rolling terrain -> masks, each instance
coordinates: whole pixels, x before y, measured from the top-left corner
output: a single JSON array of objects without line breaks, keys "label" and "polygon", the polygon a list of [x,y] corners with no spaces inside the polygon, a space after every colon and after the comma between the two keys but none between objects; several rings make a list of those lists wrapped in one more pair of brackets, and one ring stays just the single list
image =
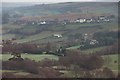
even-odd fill
[{"label": "rolling terrain", "polygon": [[[0,60],[1,62],[1,59],[4,64],[4,69],[0,71],[4,74],[11,75],[10,77],[14,75],[20,77],[24,76],[25,77],[41,77],[39,76],[48,77],[54,77],[53,73],[54,74],[60,77],[64,78],[65,77],[72,78],[83,77],[84,79],[85,75],[87,78],[92,76],[93,77],[97,78],[104,77],[113,77],[108,75],[109,73],[111,74],[115,74],[115,77],[118,76],[118,65],[119,61],[118,60],[119,56],[117,53],[117,32],[118,28],[117,15],[118,17],[117,10],[117,3],[105,2],[107,3],[95,3],[97,2],[89,3],[75,3],[70,2],[66,3],[46,4],[37,4],[31,5],[31,4],[26,6],[22,4],[24,6],[16,5],[13,7],[8,6],[8,7],[3,6],[3,13],[8,13],[9,15],[8,22],[4,23],[1,27],[2,27],[2,34],[1,34],[3,42],[3,45],[0,45],[0,47],[3,47],[3,51],[0,55]],[[92,22],[74,22],[80,19],[81,18],[91,19],[92,18],[98,18],[101,16],[109,16],[110,14],[114,18],[110,18],[110,21],[104,21],[104,19],[100,21],[96,20]],[[47,24],[47,20],[48,22],[52,21],[55,23]],[[91,44],[91,41],[95,41],[96,43]],[[20,62],[21,58],[22,59],[24,60]],[[11,57],[11,54],[13,54],[13,57]],[[16,63],[17,59],[19,61]],[[53,36],[56,35],[57,33],[57,36]],[[66,20],[67,18],[68,22]],[[59,74],[56,73],[59,72]],[[93,73],[93,75],[90,74]],[[105,73],[104,71],[105,68]],[[95,71],[96,73],[93,72]]]},{"label": "rolling terrain", "polygon": [[[83,3],[79,2],[75,3],[76,2],[66,2],[68,3],[64,3],[48,4],[37,4],[34,6],[30,5],[32,6],[28,5],[30,6],[26,6],[8,9],[6,9],[10,11],[8,12],[12,14],[16,13],[23,14],[29,16],[27,15],[33,16],[40,15],[44,16],[43,15],[47,16],[45,15],[58,14],[73,13],[100,13],[98,14],[105,13],[109,13],[118,14],[114,12],[118,11],[117,10],[117,3],[111,2],[104,2],[106,3],[100,2],[99,3],[95,2],[90,3],[84,2],[86,3],[82,2]],[[14,2],[13,5],[15,4]],[[3,6],[4,8],[4,5]]]},{"label": "rolling terrain", "polygon": [[[2,25],[2,30],[3,36],[1,37],[5,40],[12,39],[12,38],[16,38],[17,39],[15,42],[23,43],[24,42],[31,42],[35,43],[53,41],[60,41],[66,39],[67,39],[68,34],[79,33],[86,34],[84,33],[92,34],[99,31],[103,31],[117,29],[117,25],[116,20],[115,22],[103,23],[91,23],[79,24],[81,23],[75,24],[69,24],[61,25],[63,24],[52,25],[40,26],[32,25],[28,25],[24,26],[24,25],[13,24],[9,23],[5,24]],[[59,20],[69,19],[70,20],[75,19],[81,17],[87,17],[104,15],[111,14],[116,16],[117,18],[117,3],[110,3],[112,2],[104,3],[94,3],[96,2],[90,3],[76,3],[69,2],[67,3],[46,4],[35,4],[27,6],[20,7],[20,6],[15,7],[11,7],[11,9],[4,9],[3,7],[3,13],[6,12],[7,12],[11,15],[19,14],[25,16],[21,18],[18,17],[18,19],[33,20],[31,19],[40,20],[38,19],[44,20],[48,20],[50,19],[55,20],[56,18]],[[63,38],[56,39],[52,39],[52,35],[55,34],[55,33],[64,35],[63,36]],[[19,31],[19,33],[16,33],[16,31]],[[12,3],[10,4],[14,4],[16,3]],[[3,6],[4,8],[4,5]]]}]

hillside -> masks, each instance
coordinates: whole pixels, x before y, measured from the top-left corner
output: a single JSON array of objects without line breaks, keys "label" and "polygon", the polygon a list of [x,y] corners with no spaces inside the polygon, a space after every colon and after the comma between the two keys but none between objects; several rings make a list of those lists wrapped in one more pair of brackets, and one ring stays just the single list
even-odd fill
[{"label": "hillside", "polygon": [[[108,2],[104,3],[101,2],[101,3],[94,2],[90,3],[83,3],[77,2],[71,3],[73,2],[69,2],[67,3],[46,4],[39,4],[26,6],[18,7],[9,7],[8,9],[4,9],[3,7],[3,12],[6,11],[8,11],[10,15],[17,14],[25,15],[22,17],[18,17],[17,20],[23,20],[22,21],[22,22],[30,20],[29,21],[35,20],[36,21],[43,21],[50,20],[52,21],[57,19],[60,21],[68,20],[73,21],[79,18],[88,18],[90,19],[91,17],[102,16],[117,15],[117,3],[112,3]],[[18,39],[14,42],[24,43],[22,42],[34,42],[39,43],[51,41],[63,41],[67,39],[69,35],[77,33],[79,33],[86,34],[84,33],[92,34],[99,31],[109,31],[107,30],[117,29],[117,22],[99,23],[90,23],[80,24],[82,23],[74,24],[58,24],[36,25],[32,25],[32,23],[31,21],[29,25],[16,24],[12,24],[12,22],[5,24],[3,24],[2,29],[3,37],[2,37],[4,40],[14,38]],[[64,35],[63,36],[63,38],[53,38],[52,35],[55,34],[55,33]],[[13,3],[11,4],[16,4],[14,3]],[[17,21],[19,22],[21,21]],[[4,8],[4,5],[3,6]]]},{"label": "hillside", "polygon": [[[82,2],[83,3],[79,2],[73,2],[75,3],[71,2],[67,2],[69,3],[64,3],[48,4],[38,4],[31,6],[15,7],[17,8],[9,9],[10,10],[6,9],[10,12],[9,13],[13,14],[18,13],[23,14],[29,16],[27,15],[32,16],[41,15],[39,16],[54,14],[58,14],[73,13],[112,13],[117,14],[115,13],[117,9],[116,6],[117,8],[117,3],[105,2],[107,3],[98,2],[100,3],[94,2],[90,3],[84,2],[86,3]],[[15,4],[14,2],[13,4]],[[4,5],[2,6],[4,7]],[[4,12],[4,8],[3,9]]]}]

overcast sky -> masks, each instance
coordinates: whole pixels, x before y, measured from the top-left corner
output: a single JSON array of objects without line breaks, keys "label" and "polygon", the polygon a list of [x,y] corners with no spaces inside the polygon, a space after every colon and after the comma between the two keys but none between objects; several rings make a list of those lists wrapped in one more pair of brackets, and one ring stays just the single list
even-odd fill
[{"label": "overcast sky", "polygon": [[58,2],[56,3],[61,2],[90,2],[94,1],[95,3],[95,1],[100,2],[104,2],[102,1],[107,2],[118,2],[120,0],[2,0],[2,2],[38,2],[45,3],[43,2],[50,3],[48,2],[53,3],[54,3]]}]

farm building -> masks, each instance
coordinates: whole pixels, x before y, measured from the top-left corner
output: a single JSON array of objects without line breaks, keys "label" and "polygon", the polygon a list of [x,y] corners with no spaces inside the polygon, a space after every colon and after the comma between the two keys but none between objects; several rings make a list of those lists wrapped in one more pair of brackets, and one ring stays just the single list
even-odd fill
[{"label": "farm building", "polygon": [[89,23],[93,21],[93,19],[86,19],[86,23],[87,22]]},{"label": "farm building", "polygon": [[46,21],[42,21],[42,22],[39,23],[41,24],[46,24]]},{"label": "farm building", "polygon": [[60,34],[53,34],[54,38],[55,37],[61,38],[63,36]]}]

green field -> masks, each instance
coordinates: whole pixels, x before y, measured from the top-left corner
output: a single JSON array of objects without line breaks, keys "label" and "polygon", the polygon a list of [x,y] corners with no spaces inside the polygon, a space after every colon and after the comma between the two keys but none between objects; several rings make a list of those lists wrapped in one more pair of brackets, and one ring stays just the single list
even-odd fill
[{"label": "green field", "polygon": [[78,46],[73,46],[65,49],[76,49],[80,48],[80,45],[76,45]]},{"label": "green field", "polygon": [[8,40],[16,37],[16,35],[14,34],[4,34],[6,35],[2,35],[2,39],[4,40]]},{"label": "green field", "polygon": [[109,46],[103,46],[103,47],[91,48],[92,49],[83,50],[83,52],[88,53],[92,53],[98,51],[99,51],[108,47]]},{"label": "green field", "polygon": [[52,37],[53,34],[60,34],[64,33],[64,31],[56,32],[48,31],[44,31],[40,33],[34,35],[28,36],[23,39],[16,40],[15,42],[19,43],[32,42],[39,40],[46,39]]},{"label": "green field", "polygon": [[[22,54],[22,58],[28,58],[36,61],[40,61],[46,58],[51,59],[58,60],[58,56],[45,54],[37,54],[39,55],[35,54],[36,55],[32,54]],[[8,59],[12,56],[9,54],[0,54],[0,59],[1,57],[3,61],[9,60]]]},{"label": "green field", "polygon": [[[16,31],[16,29],[18,29],[22,32],[27,34],[28,33],[34,33],[41,27],[31,26],[33,25],[29,26],[22,26],[10,24],[4,24],[3,26],[3,30],[2,28],[4,35],[1,37],[6,40],[7,39],[16,38],[18,39],[14,42],[22,43],[29,42],[38,42],[36,43],[43,42],[43,44],[45,40],[45,42],[52,41],[58,41],[62,40],[63,41],[67,39],[68,35],[78,33],[84,34],[86,33],[91,34],[91,37],[93,33],[100,31],[115,30],[119,29],[117,27],[117,23],[115,22],[109,22],[107,23],[83,23],[85,24],[77,23],[75,25],[75,23],[63,25],[59,24],[50,26],[51,27],[47,27],[48,31],[44,31],[44,30],[41,32],[27,36],[23,35],[24,34],[20,34],[6,33],[9,31]],[[51,38],[54,33],[57,34],[55,33],[59,34],[63,34],[63,38],[62,39],[60,38],[56,40],[57,39],[53,39]],[[23,37],[21,40],[20,36]]]},{"label": "green field", "polygon": [[21,29],[19,28],[24,27],[19,25],[13,24],[7,23],[9,24],[3,24],[2,27],[2,33],[5,33],[10,30]]},{"label": "green field", "polygon": [[[119,70],[118,69],[119,59],[117,58],[120,58],[120,55],[116,54],[114,55],[109,55],[103,56],[103,57],[105,61],[104,66],[102,67],[107,67],[111,69],[115,74],[117,74]],[[116,64],[115,62],[116,60]]]},{"label": "green field", "polygon": [[[92,48],[90,49],[82,50],[82,52],[87,53],[92,53],[98,51],[99,51],[108,47],[109,46],[104,46],[102,47]],[[79,49],[81,45],[75,45],[77,46],[73,46],[65,49]]]}]

